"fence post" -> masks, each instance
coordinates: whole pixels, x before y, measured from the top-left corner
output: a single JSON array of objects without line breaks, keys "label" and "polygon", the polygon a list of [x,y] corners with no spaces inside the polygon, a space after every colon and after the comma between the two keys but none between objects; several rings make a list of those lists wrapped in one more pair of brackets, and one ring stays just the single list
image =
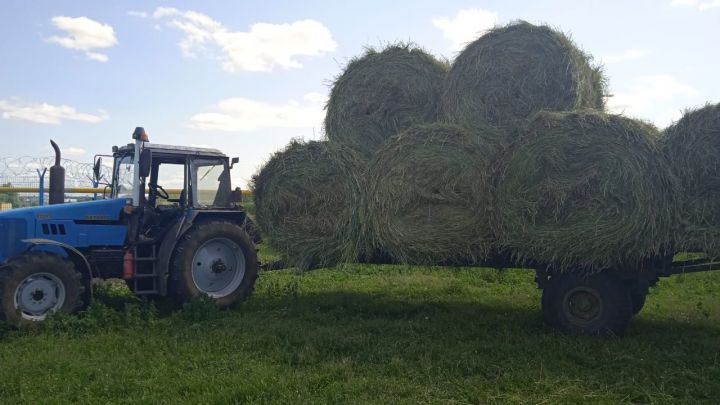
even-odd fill
[{"label": "fence post", "polygon": [[[97,189],[99,185],[99,179],[94,179],[94,177],[93,175],[92,185],[94,189]],[[97,193],[93,193],[93,201],[96,201],[97,199]]]},{"label": "fence post", "polygon": [[37,173],[39,177],[39,206],[44,206],[44,178],[47,171],[47,168],[43,168],[42,172],[41,173],[40,169],[36,169]]}]

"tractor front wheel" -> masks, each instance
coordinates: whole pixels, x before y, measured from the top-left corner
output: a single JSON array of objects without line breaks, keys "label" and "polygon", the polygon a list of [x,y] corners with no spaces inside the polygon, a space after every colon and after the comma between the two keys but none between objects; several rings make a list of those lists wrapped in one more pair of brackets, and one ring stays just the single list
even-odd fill
[{"label": "tractor front wheel", "polygon": [[11,260],[0,271],[0,319],[16,324],[31,321],[44,321],[50,313],[57,311],[71,313],[81,308],[83,304],[81,297],[85,290],[81,275],[74,267],[73,263],[58,255],[42,252],[29,252]]},{"label": "tractor front wheel", "polygon": [[249,237],[242,227],[235,223],[226,221],[212,221],[196,225],[183,236],[174,253],[171,272],[171,290],[176,299],[182,304],[197,296],[205,295],[214,300],[220,308],[224,308],[247,298],[252,292],[257,276],[257,258],[255,248]]}]

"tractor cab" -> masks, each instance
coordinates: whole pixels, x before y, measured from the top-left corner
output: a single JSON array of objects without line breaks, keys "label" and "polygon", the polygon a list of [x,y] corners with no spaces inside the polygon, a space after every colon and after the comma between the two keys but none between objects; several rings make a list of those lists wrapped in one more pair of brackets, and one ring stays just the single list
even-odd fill
[{"label": "tractor cab", "polygon": [[133,198],[133,205],[138,206],[145,204],[156,209],[190,208],[199,209],[229,209],[240,200],[239,195],[231,190],[231,179],[230,172],[232,165],[227,156],[215,149],[153,144],[142,145],[140,161],[136,167],[135,148],[132,144],[115,149],[111,188],[111,198]]}]

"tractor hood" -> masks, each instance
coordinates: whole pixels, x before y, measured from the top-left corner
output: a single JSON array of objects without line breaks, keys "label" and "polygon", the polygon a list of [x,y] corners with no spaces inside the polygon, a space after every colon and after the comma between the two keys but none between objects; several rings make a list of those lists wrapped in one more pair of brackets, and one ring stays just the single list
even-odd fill
[{"label": "tractor hood", "polygon": [[101,221],[119,221],[123,207],[128,204],[127,199],[109,199],[107,200],[102,200],[50,205],[40,207],[22,208],[14,209],[0,212],[0,220],[7,219],[27,219],[50,220]]},{"label": "tractor hood", "polygon": [[23,240],[36,238],[47,239],[78,248],[93,246],[122,246],[127,233],[127,225],[121,220],[122,210],[128,203],[126,199],[111,199],[104,200],[62,204],[39,207],[16,209],[0,212],[0,263],[23,251],[26,245]]}]

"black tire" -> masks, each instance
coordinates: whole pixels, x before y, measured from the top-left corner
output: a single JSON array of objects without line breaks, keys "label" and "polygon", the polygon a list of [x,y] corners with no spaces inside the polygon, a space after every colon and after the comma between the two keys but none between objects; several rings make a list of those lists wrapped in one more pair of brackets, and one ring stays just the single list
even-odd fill
[{"label": "black tire", "polygon": [[550,281],[550,288],[546,288],[543,292],[543,303],[552,314],[550,318],[553,323],[549,325],[570,333],[585,335],[606,336],[623,336],[633,314],[633,304],[626,284],[610,271],[589,275],[567,274],[561,274],[553,276]]},{"label": "black tire", "polygon": [[249,236],[253,243],[257,245],[262,243],[262,238],[260,230],[253,220],[249,216],[245,216],[244,228],[246,232]]},{"label": "black tire", "polygon": [[541,300],[541,308],[543,316],[543,320],[546,326],[553,328],[558,328],[558,322],[556,312],[552,302],[552,297],[554,296],[553,283],[548,282],[543,288]]},{"label": "black tire", "polygon": [[[82,281],[82,275],[75,268],[73,263],[58,255],[42,252],[28,252],[16,258],[11,259],[7,265],[0,270],[0,319],[16,325],[27,322],[44,320],[50,312],[57,310],[68,313],[72,313],[83,307],[82,297],[85,291],[85,287]],[[28,310],[24,310],[16,304],[16,297],[18,293],[22,296],[22,291],[33,286],[31,276],[37,275],[42,279],[49,280],[56,284],[60,283],[64,294],[62,302],[51,308],[47,308],[44,312],[32,313]],[[44,309],[47,304],[43,304],[43,300],[58,298],[43,292],[44,288],[34,290],[38,297],[39,307]]]},{"label": "black tire", "polygon": [[634,281],[627,283],[627,287],[631,298],[633,315],[637,315],[644,307],[649,289],[648,285],[644,285],[639,282]]},{"label": "black tire", "polygon": [[[255,248],[248,235],[241,226],[233,222],[216,220],[198,224],[185,233],[177,245],[173,254],[170,291],[178,303],[185,303],[196,297],[204,294],[213,299],[219,307],[224,308],[229,307],[235,303],[243,301],[249,297],[253,290],[257,276],[258,263]],[[229,241],[240,249],[242,256],[237,260],[239,264],[244,264],[244,273],[237,287],[231,287],[236,281],[229,283],[227,293],[219,293],[215,295],[201,289],[193,278],[193,266],[197,268],[207,268],[208,263],[197,263],[193,260],[199,249],[206,249],[207,243],[214,243],[219,240]],[[236,271],[231,264],[226,265],[220,261],[223,268],[214,274]],[[213,258],[212,268],[214,273],[216,262],[225,256]],[[211,274],[207,272],[203,274]]]}]

